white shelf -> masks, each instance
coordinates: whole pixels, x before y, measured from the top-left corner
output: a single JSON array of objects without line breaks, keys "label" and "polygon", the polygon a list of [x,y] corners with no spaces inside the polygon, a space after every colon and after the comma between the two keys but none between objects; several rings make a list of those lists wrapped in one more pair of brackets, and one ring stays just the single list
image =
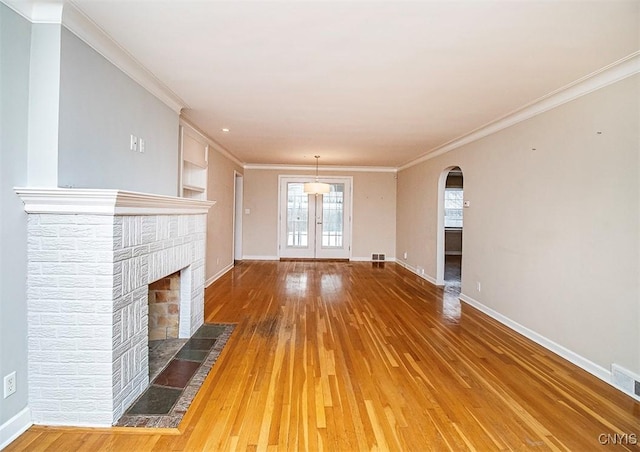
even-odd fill
[{"label": "white shelf", "polygon": [[205,139],[195,130],[187,124],[182,123],[180,127],[180,148],[181,162],[180,185],[180,195],[186,198],[206,200],[206,194],[208,170],[208,145]]},{"label": "white shelf", "polygon": [[189,158],[184,158],[183,161],[186,164],[195,166],[202,169],[205,169],[209,166],[205,163],[204,165],[202,162],[198,162],[187,159]]},{"label": "white shelf", "polygon": [[191,185],[183,184],[182,186],[183,190],[186,190],[199,193],[204,193],[206,189],[204,187],[200,187]]}]

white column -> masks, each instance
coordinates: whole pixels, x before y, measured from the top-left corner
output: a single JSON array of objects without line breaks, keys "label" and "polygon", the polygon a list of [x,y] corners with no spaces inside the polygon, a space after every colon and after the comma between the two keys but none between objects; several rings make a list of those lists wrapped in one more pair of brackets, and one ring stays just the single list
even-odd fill
[{"label": "white column", "polygon": [[58,144],[60,92],[61,30],[62,26],[58,23],[34,23],[32,27],[29,90],[29,111],[28,120],[29,124],[28,141],[28,185],[32,187],[58,187]]}]

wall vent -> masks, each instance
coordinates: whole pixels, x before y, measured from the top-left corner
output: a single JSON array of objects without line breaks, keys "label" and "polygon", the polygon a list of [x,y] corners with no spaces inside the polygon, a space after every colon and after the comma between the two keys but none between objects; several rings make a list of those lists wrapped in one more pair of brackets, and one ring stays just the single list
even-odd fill
[{"label": "wall vent", "polygon": [[612,380],[613,384],[621,389],[625,392],[636,397],[636,398],[640,400],[640,375],[634,373],[616,364],[612,364]]},{"label": "wall vent", "polygon": [[372,256],[371,260],[374,262],[386,261],[385,260],[385,254],[372,254]]}]

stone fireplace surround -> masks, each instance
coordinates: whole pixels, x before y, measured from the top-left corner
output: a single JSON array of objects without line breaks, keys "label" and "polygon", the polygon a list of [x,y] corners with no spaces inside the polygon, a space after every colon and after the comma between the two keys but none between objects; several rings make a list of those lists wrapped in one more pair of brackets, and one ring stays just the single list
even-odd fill
[{"label": "stone fireplace surround", "polygon": [[80,426],[112,426],[149,384],[148,355],[148,284],[180,270],[180,306],[179,337],[189,338],[204,321],[204,302],[206,215],[213,202],[114,190],[84,189],[48,189],[20,188],[15,190],[23,200],[28,217],[28,274],[27,278],[29,403],[34,424]]}]

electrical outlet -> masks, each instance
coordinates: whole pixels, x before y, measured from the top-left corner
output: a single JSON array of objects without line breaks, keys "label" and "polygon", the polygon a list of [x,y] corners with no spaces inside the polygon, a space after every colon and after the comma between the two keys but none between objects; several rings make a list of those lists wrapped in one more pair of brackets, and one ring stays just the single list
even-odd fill
[{"label": "electrical outlet", "polygon": [[408,258],[408,253],[405,251],[403,254],[403,258],[406,259]]},{"label": "electrical outlet", "polygon": [[139,138],[138,143],[138,150],[140,153],[144,153],[145,151],[145,140],[141,138]]},{"label": "electrical outlet", "polygon": [[16,372],[14,371],[4,377],[4,398],[6,398],[16,392]]},{"label": "electrical outlet", "polygon": [[481,292],[481,283],[479,282],[477,282],[477,291],[480,292]]}]

